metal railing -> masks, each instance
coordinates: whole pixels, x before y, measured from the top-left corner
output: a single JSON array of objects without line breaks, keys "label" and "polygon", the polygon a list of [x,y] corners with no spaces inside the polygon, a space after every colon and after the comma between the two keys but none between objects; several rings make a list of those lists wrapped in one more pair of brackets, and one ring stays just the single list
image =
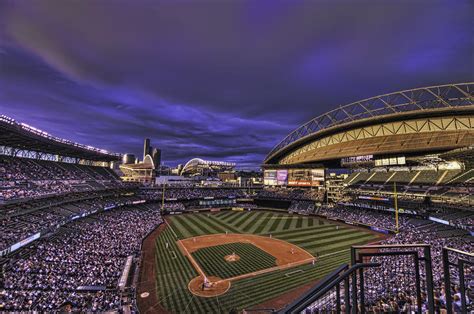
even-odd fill
[{"label": "metal railing", "polygon": [[[466,274],[469,270],[471,276],[474,271],[474,254],[447,247],[444,247],[442,253],[443,260],[444,282],[447,314],[462,312],[460,313],[472,313],[474,310],[472,303],[468,305],[467,303],[468,297],[466,288],[468,279]],[[461,306],[459,308],[459,301]]]},{"label": "metal railing", "polygon": [[343,265],[324,279],[306,294],[279,312],[280,314],[287,313],[299,313],[306,312],[313,313],[328,312],[347,313],[356,312],[357,304],[353,288],[354,280],[354,276],[358,270],[380,267],[380,263],[359,263],[350,267],[347,265]]},{"label": "metal railing", "polygon": [[414,309],[416,313],[423,313],[423,303],[430,314],[434,312],[434,298],[433,294],[434,290],[431,253],[430,246],[426,244],[412,244],[410,245],[377,245],[355,246],[351,247],[351,262],[353,265],[367,261],[376,262],[381,264],[380,268],[373,272],[364,273],[361,269],[358,275],[353,274],[353,298],[355,307],[357,307],[357,296],[360,303],[359,313],[365,313],[367,304],[373,304],[382,297],[395,297],[400,294],[416,298]]},{"label": "metal railing", "polygon": [[[390,311],[395,312],[406,311],[416,313],[434,313],[434,289],[432,269],[431,248],[426,244],[413,244],[411,245],[377,245],[355,246],[351,247],[351,266],[344,264],[322,280],[314,288],[277,313],[357,313]],[[392,300],[392,308],[381,308],[379,303],[383,300]],[[400,296],[407,301],[402,310],[395,301]],[[464,288],[460,293],[466,293]]]}]

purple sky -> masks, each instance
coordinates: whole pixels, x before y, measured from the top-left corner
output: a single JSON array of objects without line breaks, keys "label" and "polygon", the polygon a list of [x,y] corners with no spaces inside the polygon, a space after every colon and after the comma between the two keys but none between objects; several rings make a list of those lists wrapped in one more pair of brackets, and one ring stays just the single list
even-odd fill
[{"label": "purple sky", "polygon": [[384,93],[423,86],[474,80],[474,2],[470,0],[397,0],[253,1],[230,0],[194,1],[173,0],[167,1],[24,1],[2,0],[0,4],[0,113],[42,129],[54,135],[117,152],[141,154],[143,137],[151,137],[153,145],[162,147],[165,164],[174,165],[195,157],[236,162],[242,167],[257,167],[273,146],[296,127],[317,115],[343,104]]}]

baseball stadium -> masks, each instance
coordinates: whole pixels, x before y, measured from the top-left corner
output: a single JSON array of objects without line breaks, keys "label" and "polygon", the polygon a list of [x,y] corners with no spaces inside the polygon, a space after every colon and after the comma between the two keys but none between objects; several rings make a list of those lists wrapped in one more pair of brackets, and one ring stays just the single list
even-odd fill
[{"label": "baseball stadium", "polygon": [[472,251],[474,239],[474,86],[472,82],[410,89],[377,96],[344,105],[334,104],[333,110],[312,119],[293,131],[272,149],[262,162],[261,185],[219,181],[217,176],[224,172],[226,178],[234,176],[235,164],[194,159],[178,170],[179,181],[160,181],[169,177],[160,165],[161,151],[152,157],[149,140],[145,141],[144,162],[132,161],[130,155],[111,152],[58,137],[6,116],[0,116],[0,208],[1,216],[0,261],[2,272],[1,311],[28,312],[205,313],[466,313],[474,311],[474,255]]}]

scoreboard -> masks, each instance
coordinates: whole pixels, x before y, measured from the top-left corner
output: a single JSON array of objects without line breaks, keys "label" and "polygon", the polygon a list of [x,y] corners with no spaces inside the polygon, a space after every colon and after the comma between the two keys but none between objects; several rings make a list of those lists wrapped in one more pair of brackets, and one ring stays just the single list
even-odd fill
[{"label": "scoreboard", "polygon": [[290,169],[268,170],[264,170],[264,186],[283,186],[306,187],[315,187],[324,185],[325,177],[325,169],[311,169]]}]

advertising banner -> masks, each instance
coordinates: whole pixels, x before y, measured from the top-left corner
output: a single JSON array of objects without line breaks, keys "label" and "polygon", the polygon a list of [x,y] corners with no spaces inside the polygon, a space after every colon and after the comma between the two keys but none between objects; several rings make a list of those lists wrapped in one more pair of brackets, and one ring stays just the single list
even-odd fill
[{"label": "advertising banner", "polygon": [[40,238],[40,233],[37,233],[11,246],[10,251],[12,252],[18,249],[23,246],[28,244],[35,240]]},{"label": "advertising banner", "polygon": [[288,172],[288,186],[299,186],[303,187],[308,186],[320,186],[324,185],[325,178],[324,169],[290,169]]},{"label": "advertising banner", "polygon": [[325,173],[324,169],[312,169],[311,172],[311,178],[312,186],[323,186],[324,184],[325,177]]},{"label": "advertising banner", "polygon": [[288,185],[291,186],[311,186],[311,170],[309,169],[290,169],[288,175]]}]

